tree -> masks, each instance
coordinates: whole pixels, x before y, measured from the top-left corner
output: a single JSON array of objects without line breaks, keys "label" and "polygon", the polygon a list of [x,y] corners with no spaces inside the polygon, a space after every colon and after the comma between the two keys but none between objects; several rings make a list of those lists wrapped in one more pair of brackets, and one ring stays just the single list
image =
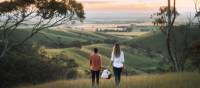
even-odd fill
[{"label": "tree", "polygon": [[200,3],[200,0],[192,0],[194,1],[195,9],[196,12],[195,17],[197,18],[199,26],[200,28],[200,5],[199,7]]},{"label": "tree", "polygon": [[[77,2],[74,0],[12,0],[8,1],[0,2],[0,51],[0,58],[4,57],[4,56],[8,51],[14,47],[16,47],[24,43],[40,31],[42,30],[61,25],[68,23],[73,20],[78,20],[83,21],[84,17],[84,12],[82,4]],[[30,26],[25,28],[30,31],[30,32],[29,36],[24,36],[24,39],[20,41],[14,42],[9,38],[12,37],[13,33],[20,29],[23,25],[27,25]]]},{"label": "tree", "polygon": [[[166,31],[167,33],[166,27],[167,29],[168,21],[168,17],[167,19],[168,13],[168,6],[162,6],[158,9],[160,10],[152,15],[151,14],[151,18],[156,19],[152,22],[154,25],[155,26],[159,26],[162,33],[167,34]],[[176,16],[181,15],[177,12],[179,11],[175,11],[174,10],[172,6],[170,9],[170,11],[173,15],[174,13],[175,12]]]},{"label": "tree", "polygon": [[158,16],[153,23],[156,25],[159,25],[161,29],[161,31],[165,34],[166,40],[166,45],[168,54],[169,58],[168,56],[170,62],[171,62],[173,69],[173,71],[178,71],[181,69],[178,66],[177,58],[176,58],[174,54],[175,54],[172,49],[173,48],[172,43],[172,38],[171,40],[172,36],[172,31],[174,27],[174,23],[176,19],[176,18],[179,14],[176,9],[176,0],[173,0],[173,6],[171,6],[171,0],[168,0],[168,6],[160,7],[159,12],[154,14],[153,16],[156,16],[154,15]]},{"label": "tree", "polygon": [[[173,27],[174,22],[176,18],[176,13],[172,19],[171,5],[171,0],[168,0],[168,19],[167,30],[166,34],[167,32],[166,37],[166,44],[169,56],[170,61],[171,61],[174,68],[173,69],[177,71],[178,70],[177,66],[176,61],[173,56],[171,48],[170,39],[171,41],[170,37],[171,35],[171,31]],[[174,0],[174,9],[176,9],[175,5],[177,4],[175,4],[176,0]]]}]

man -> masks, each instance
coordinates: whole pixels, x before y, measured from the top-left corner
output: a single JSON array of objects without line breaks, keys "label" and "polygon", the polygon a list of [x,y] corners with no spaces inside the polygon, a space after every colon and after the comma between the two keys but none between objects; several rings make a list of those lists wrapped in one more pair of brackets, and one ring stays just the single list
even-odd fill
[{"label": "man", "polygon": [[101,67],[101,58],[99,54],[98,53],[98,49],[96,48],[94,48],[94,52],[90,55],[90,68],[92,76],[92,87],[94,88],[95,86],[95,82],[96,80],[96,85],[98,88],[99,84],[99,78]]}]

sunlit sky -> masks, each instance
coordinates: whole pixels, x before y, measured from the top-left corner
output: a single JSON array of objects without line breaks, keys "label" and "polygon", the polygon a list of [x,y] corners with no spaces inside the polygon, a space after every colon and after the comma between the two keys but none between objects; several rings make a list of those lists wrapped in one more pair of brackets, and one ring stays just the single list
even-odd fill
[{"label": "sunlit sky", "polygon": [[[133,18],[140,18],[144,17],[149,18],[150,15],[155,12],[159,10],[157,9],[161,6],[166,6],[167,4],[167,0],[76,0],[83,3],[85,11],[86,11],[86,17],[89,18],[126,18],[126,19]],[[189,15],[190,13],[194,13],[195,9],[194,8],[194,4],[193,0],[177,0],[177,9],[179,12],[180,13],[185,16]]]},{"label": "sunlit sky", "polygon": [[[83,3],[85,7],[86,10],[109,10],[116,11],[114,10],[120,11],[118,10],[123,11],[135,11],[133,10],[138,11],[144,10],[142,11],[154,10],[161,6],[166,5],[167,5],[167,0],[77,0]],[[189,8],[190,8],[190,9],[194,7],[194,5],[193,0],[177,0],[177,6],[178,8],[183,10],[183,9],[185,10]]]},{"label": "sunlit sky", "polygon": [[[134,18],[144,17],[149,18],[150,15],[155,12],[159,10],[157,9],[161,6],[166,6],[167,4],[167,0],[78,0],[76,1],[82,2],[86,14],[86,18],[116,18],[114,19],[121,18],[127,18],[125,19]],[[194,4],[193,0],[177,0],[177,8],[178,12],[185,15],[185,16],[190,14],[190,13],[194,14],[195,10],[194,8]],[[0,1],[4,1],[5,0],[0,0]]]},{"label": "sunlit sky", "polygon": [[[99,11],[97,10],[106,11],[111,11],[109,10],[116,11],[147,11],[154,10],[161,6],[167,5],[167,0],[75,0],[81,2],[82,2],[86,11]],[[194,4],[193,0],[177,0],[177,7],[179,10],[183,10],[187,11],[195,9],[194,8]],[[3,1],[7,1],[5,0],[0,0],[0,2]],[[172,1],[174,0],[170,0]]]}]

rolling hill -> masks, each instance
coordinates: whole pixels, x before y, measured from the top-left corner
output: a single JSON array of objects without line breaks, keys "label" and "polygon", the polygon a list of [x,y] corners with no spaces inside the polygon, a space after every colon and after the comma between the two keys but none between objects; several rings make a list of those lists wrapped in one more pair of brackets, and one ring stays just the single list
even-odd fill
[{"label": "rolling hill", "polygon": [[[97,43],[102,42],[109,42],[109,40],[107,39],[114,40],[126,40],[125,38],[121,38],[117,36],[111,35],[107,35],[103,33],[91,32],[78,31],[72,30],[57,31],[55,30],[45,30],[41,31],[26,42],[26,43],[31,44],[36,44],[43,45],[47,47],[59,47],[59,45],[62,45],[62,47],[69,47],[73,46],[74,42],[78,42],[77,41],[83,44]],[[9,40],[17,42],[20,41],[22,41],[25,37],[30,35],[31,31],[27,29],[22,29],[15,31],[9,38]],[[0,35],[2,35],[2,32],[0,32]],[[0,36],[0,40],[2,37],[3,36]]]},{"label": "rolling hill", "polygon": [[[165,35],[162,33],[158,31],[159,32],[155,32],[149,33],[143,36],[137,37],[133,38],[135,39],[128,40],[124,42],[123,43],[128,46],[130,46],[134,48],[140,48],[154,52],[160,53],[161,54],[165,56],[169,56],[167,55],[166,44],[165,39],[166,39]],[[190,48],[191,46],[192,48],[193,43],[198,42],[200,39],[200,34],[199,36],[200,30],[197,28],[193,28],[189,29],[185,26],[178,26],[180,27],[176,27],[176,29],[172,31],[172,35],[171,39],[173,40],[171,44],[175,46],[176,46],[177,52],[179,52],[185,48],[186,47]],[[186,30],[188,31],[185,31]]]},{"label": "rolling hill", "polygon": [[[89,58],[90,52],[91,54],[94,47],[98,48],[102,58],[103,64],[104,67],[109,66],[110,62],[110,57],[112,49],[112,45],[110,44],[95,44],[91,45],[83,46],[81,49],[77,48],[73,48],[55,49],[46,49],[48,56],[52,57],[58,55],[63,55],[67,60],[67,58],[74,59],[80,66],[79,71],[83,72],[86,71],[89,71],[88,66],[89,68]],[[157,70],[162,68],[162,65],[160,65],[160,62],[163,60],[161,59],[159,54],[150,54],[142,50],[139,50],[131,48],[127,46],[122,46],[122,48],[125,54],[125,59],[126,67],[129,72],[129,73],[133,74],[137,74],[148,73],[156,71],[159,72],[159,71]],[[149,56],[152,55],[154,56]],[[86,73],[88,72],[85,72]]]},{"label": "rolling hill", "polygon": [[[123,45],[122,48],[125,53],[126,65],[127,71],[131,74],[142,74],[149,73],[160,72],[165,69],[166,65],[167,64],[162,64],[163,59],[161,54],[155,52],[147,51],[146,49],[140,48],[135,48],[129,47],[133,44],[132,43],[138,42],[137,43],[144,42],[143,38],[147,40],[145,41],[155,41],[156,44],[159,39],[157,40],[147,39],[156,36],[153,34],[144,33],[147,35],[143,36],[141,35],[138,37],[133,35],[137,35],[139,34],[130,33],[128,33],[132,35],[125,35],[125,33],[121,33],[113,34],[101,32],[90,32],[71,30],[64,30],[60,31],[54,30],[44,30],[42,31],[41,31],[25,43],[30,44],[35,44],[46,47],[45,50],[47,52],[47,56],[49,57],[53,57],[61,55],[66,59],[74,59],[79,66],[78,70],[81,75],[86,75],[89,71],[88,66],[89,61],[88,58],[93,49],[93,48],[97,47],[99,50],[101,54],[103,61],[103,66],[108,66],[110,63],[110,57],[113,45],[112,44],[117,41],[118,41]],[[23,36],[27,36],[31,33],[29,30],[22,29],[17,31],[10,38],[10,40],[16,41],[20,41],[25,37]],[[82,46],[80,47],[76,48],[76,44],[80,44]],[[127,45],[123,42],[127,42],[131,44],[131,45]],[[153,44],[150,45],[154,46]]]},{"label": "rolling hill", "polygon": [[[147,75],[131,76],[125,77],[125,75],[122,79],[122,82],[121,87],[124,88],[199,88],[200,86],[199,84],[200,76],[198,73],[168,73],[166,74],[161,74]],[[80,79],[78,80],[62,80],[51,82],[46,83],[37,85],[31,85],[16,87],[17,88],[91,88],[91,86],[90,79]],[[114,86],[113,79],[109,80],[101,79],[100,82],[100,88],[114,88]]]},{"label": "rolling hill", "polygon": [[[28,43],[36,43],[42,46],[46,46],[45,51],[47,52],[47,56],[50,57],[61,55],[66,59],[73,59],[79,64],[79,68],[78,71],[83,75],[88,73],[89,72],[88,68],[89,62],[88,58],[93,48],[97,47],[99,50],[101,54],[103,60],[103,64],[104,66],[108,66],[110,64],[109,61],[112,49],[112,45],[115,40],[117,40],[122,44],[122,48],[125,53],[126,63],[126,67],[129,72],[129,73],[134,74],[151,73],[164,71],[168,69],[168,65],[163,63],[164,57],[163,55],[166,55],[165,42],[164,38],[165,39],[164,35],[160,32],[145,33],[145,35],[138,36],[134,36],[134,34],[129,35],[125,35],[125,33],[115,33],[113,34],[101,32],[90,32],[71,30],[64,30],[60,31],[54,30],[43,30],[36,35],[27,42]],[[30,34],[29,30],[23,30],[23,29],[14,33],[10,39],[12,40],[19,41],[29,34]],[[189,34],[190,36],[189,42],[195,41],[199,39],[199,30],[194,29],[196,30],[191,30]],[[181,45],[183,37],[181,34],[183,34],[183,30],[175,30],[177,40],[182,40],[177,42]],[[73,45],[78,44],[80,43],[81,47],[77,47]],[[61,48],[60,44],[62,44]]]},{"label": "rolling hill", "polygon": [[[2,76],[5,80],[9,79],[15,79],[8,82],[11,83],[16,83],[18,82],[14,80],[18,80],[25,79],[18,83],[37,83],[45,82],[54,80],[67,79],[71,77],[88,77],[90,72],[89,67],[89,56],[92,52],[93,48],[97,47],[101,55],[104,67],[109,66],[110,62],[110,57],[113,45],[113,43],[118,42],[121,44],[122,49],[125,53],[125,67],[129,75],[143,74],[156,73],[161,73],[170,70],[170,65],[166,63],[166,59],[165,38],[161,32],[157,32],[145,33],[145,35],[135,36],[134,33],[125,34],[127,33],[116,33],[94,32],[88,32],[72,30],[43,30],[37,34],[29,40],[22,46],[15,50],[14,48],[7,57],[1,60],[0,61],[9,63],[0,64],[2,71]],[[15,32],[9,39],[15,42],[21,41],[24,37],[30,34],[29,30],[22,29]],[[187,41],[189,46],[191,46],[193,42],[198,41],[200,38],[199,34],[200,30],[193,29],[188,33],[188,37]],[[181,30],[175,30],[176,37],[175,37],[177,41],[176,45],[179,46],[178,48],[182,49],[184,43],[183,41],[185,32]],[[13,71],[7,71],[7,67],[9,69],[13,69]],[[0,40],[2,37],[2,32],[0,32]],[[32,45],[40,46],[37,48]],[[14,69],[23,69],[19,71]],[[6,80],[1,83],[7,82]],[[45,52],[39,52],[43,50]],[[52,77],[46,77],[50,75]],[[49,73],[48,75],[45,73]],[[17,74],[17,78],[15,78]],[[8,73],[10,74],[3,74]],[[37,75],[40,74],[40,76]]]}]

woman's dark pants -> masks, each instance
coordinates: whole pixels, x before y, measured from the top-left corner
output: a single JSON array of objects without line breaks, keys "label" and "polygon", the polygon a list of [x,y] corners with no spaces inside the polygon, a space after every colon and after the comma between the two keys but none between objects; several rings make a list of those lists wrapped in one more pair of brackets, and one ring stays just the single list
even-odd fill
[{"label": "woman's dark pants", "polygon": [[121,76],[122,68],[119,68],[113,67],[113,69],[115,77],[115,82],[117,86],[119,86],[121,78]]}]

